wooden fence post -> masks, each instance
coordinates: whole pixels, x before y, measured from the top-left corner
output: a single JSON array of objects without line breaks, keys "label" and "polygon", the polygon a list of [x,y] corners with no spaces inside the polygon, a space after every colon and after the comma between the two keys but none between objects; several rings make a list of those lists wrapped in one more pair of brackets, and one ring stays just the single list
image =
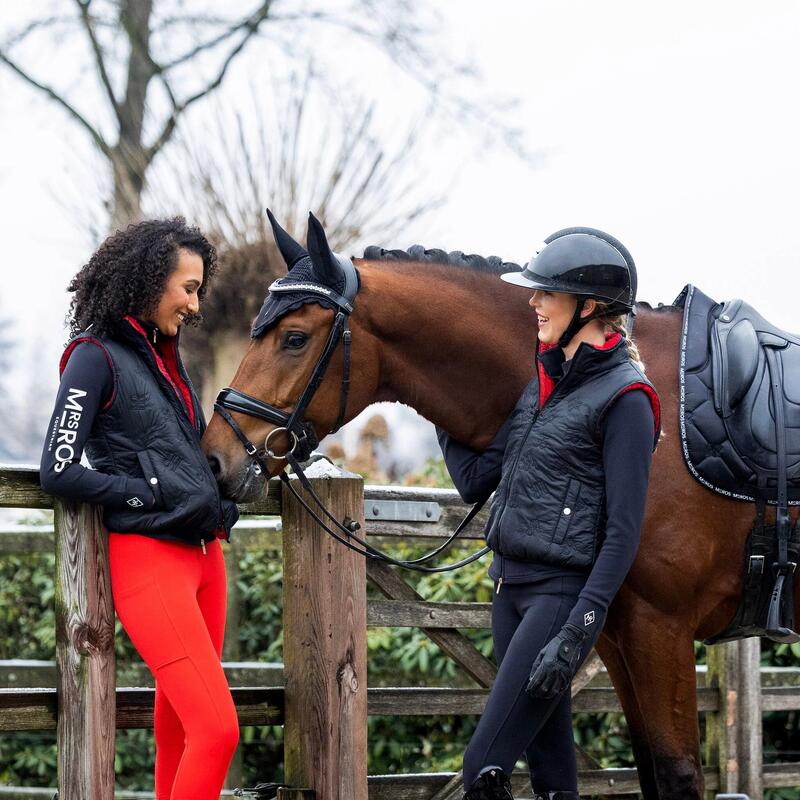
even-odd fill
[{"label": "wooden fence post", "polygon": [[60,800],[114,800],[114,765],[116,721],[114,638],[114,613],[108,561],[107,535],[102,523],[100,508],[93,506],[56,501],[54,507],[56,570],[55,598],[58,707],[57,737],[58,747],[58,780]]},{"label": "wooden fence post", "polygon": [[[285,713],[284,733],[285,781],[292,787],[315,790],[317,800],[367,800],[367,731],[366,566],[364,557],[347,549],[322,530],[284,485],[282,491],[283,546]],[[306,471],[320,499],[336,519],[350,518],[361,523],[360,536],[364,534],[363,479],[320,460]],[[293,485],[309,501],[298,481],[293,478]]]},{"label": "wooden fence post", "polygon": [[754,637],[738,641],[740,662],[739,671],[740,680],[739,703],[740,733],[739,751],[740,755],[740,790],[749,796],[751,800],[761,800],[763,793],[763,731],[760,665],[761,639]]},{"label": "wooden fence post", "polygon": [[[738,792],[739,787],[738,720],[738,674],[739,670],[738,649],[738,642],[707,646],[707,669],[706,686],[719,689],[719,711],[708,713],[706,717],[706,762],[719,768],[719,792],[724,793]],[[707,797],[714,797],[708,793]]]},{"label": "wooden fence post", "polygon": [[707,686],[720,689],[720,712],[708,713],[706,720],[706,756],[708,763],[717,765],[719,770],[719,792],[724,793],[744,792],[753,800],[761,800],[763,793],[762,766],[762,712],[760,674],[760,638],[751,638],[707,647]]}]

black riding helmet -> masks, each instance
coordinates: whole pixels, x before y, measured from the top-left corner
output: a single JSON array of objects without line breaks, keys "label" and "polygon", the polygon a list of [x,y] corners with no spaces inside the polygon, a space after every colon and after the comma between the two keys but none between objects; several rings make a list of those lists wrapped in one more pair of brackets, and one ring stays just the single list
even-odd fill
[{"label": "black riding helmet", "polygon": [[586,299],[592,298],[609,305],[601,314],[634,314],[637,285],[637,276],[635,264],[628,250],[614,237],[597,229],[585,227],[572,227],[557,231],[545,240],[545,245],[520,272],[505,273],[501,276],[504,281],[529,288],[561,293],[570,293],[578,296],[578,303],[572,320],[558,343],[562,349],[594,315],[582,318],[580,315]]}]

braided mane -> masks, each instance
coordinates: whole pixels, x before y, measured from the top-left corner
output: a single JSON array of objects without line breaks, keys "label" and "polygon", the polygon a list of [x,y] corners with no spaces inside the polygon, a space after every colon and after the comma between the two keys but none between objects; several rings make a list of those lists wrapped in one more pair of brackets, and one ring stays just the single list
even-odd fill
[{"label": "braided mane", "polygon": [[440,249],[426,249],[421,245],[413,245],[407,251],[398,249],[389,250],[376,246],[368,246],[365,250],[363,258],[372,261],[395,262],[399,261],[448,265],[466,268],[478,271],[499,274],[504,272],[519,271],[521,266],[513,262],[505,262],[500,257],[494,256],[485,257],[475,254],[465,254],[460,251],[447,252]]}]

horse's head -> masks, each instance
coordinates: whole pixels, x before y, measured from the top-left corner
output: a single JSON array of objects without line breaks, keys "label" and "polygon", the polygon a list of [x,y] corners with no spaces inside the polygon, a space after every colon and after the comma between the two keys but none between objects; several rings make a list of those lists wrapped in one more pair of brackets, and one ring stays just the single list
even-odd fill
[{"label": "horse's head", "polygon": [[[378,371],[373,348],[350,341],[350,317],[359,288],[359,275],[351,261],[332,252],[321,224],[310,214],[306,249],[289,236],[269,214],[279,249],[288,267],[288,274],[272,284],[251,332],[251,343],[230,386],[218,396],[214,414],[203,438],[203,448],[224,493],[240,502],[251,500],[263,492],[265,481],[285,468],[287,452],[301,461],[322,437],[335,430],[365,407],[375,391]],[[350,387],[350,376],[358,374],[358,383]]]}]

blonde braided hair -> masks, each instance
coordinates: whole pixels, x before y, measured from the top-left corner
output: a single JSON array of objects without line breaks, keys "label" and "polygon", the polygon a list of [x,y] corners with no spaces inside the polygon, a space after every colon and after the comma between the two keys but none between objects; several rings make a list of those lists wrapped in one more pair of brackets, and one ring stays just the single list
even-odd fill
[{"label": "blonde braided hair", "polygon": [[603,310],[610,307],[610,303],[605,303],[601,301],[597,301],[597,305],[596,318],[600,320],[608,330],[621,334],[627,341],[628,351],[630,359],[634,362],[645,372],[645,366],[637,346],[633,338],[629,337],[627,332],[628,314],[620,314],[604,315]]}]

